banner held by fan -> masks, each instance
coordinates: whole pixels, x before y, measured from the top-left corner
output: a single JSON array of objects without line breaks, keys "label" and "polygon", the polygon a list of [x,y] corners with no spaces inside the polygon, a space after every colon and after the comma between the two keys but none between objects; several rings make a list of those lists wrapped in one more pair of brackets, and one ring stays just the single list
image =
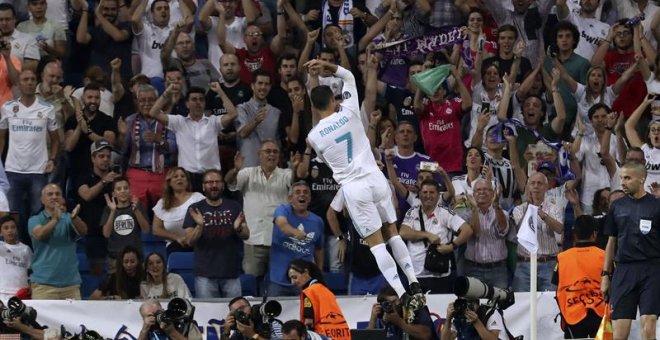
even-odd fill
[{"label": "banner held by fan", "polygon": [[452,69],[453,65],[449,64],[445,64],[433,68],[416,74],[411,77],[411,79],[416,86],[420,89],[428,96],[433,96],[440,87],[447,79]]}]

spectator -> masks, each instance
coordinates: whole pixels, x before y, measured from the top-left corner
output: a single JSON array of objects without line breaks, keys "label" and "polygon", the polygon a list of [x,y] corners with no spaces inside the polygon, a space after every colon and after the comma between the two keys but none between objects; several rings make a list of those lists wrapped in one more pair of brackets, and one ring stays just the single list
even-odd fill
[{"label": "spectator", "polygon": [[[58,128],[55,116],[55,110],[53,106],[38,100],[35,93],[37,81],[35,72],[30,69],[26,69],[20,73],[19,90],[21,95],[18,99],[7,102],[1,107],[0,116],[0,153],[5,151],[5,140],[7,140],[7,158],[5,162],[6,173],[10,186],[7,196],[11,210],[19,212],[19,231],[19,239],[27,244],[30,238],[25,227],[28,216],[35,214],[41,209],[40,192],[46,184],[48,175],[55,169],[59,146]],[[4,12],[0,3],[0,23]],[[51,141],[49,150],[47,146],[47,140],[49,136]],[[25,157],[25,153],[30,153],[31,157]],[[13,132],[7,136],[9,129]],[[27,195],[27,201],[23,198]]]},{"label": "spectator", "polygon": [[[376,295],[386,285],[386,281],[379,269],[375,257],[371,252],[369,246],[366,241],[362,239],[353,226],[351,220],[348,216],[348,212],[345,206],[345,202],[342,191],[338,191],[331,202],[326,214],[329,227],[333,232],[337,232],[341,230],[338,224],[343,223],[348,231],[348,235],[345,239],[341,234],[340,238],[337,256],[341,262],[346,262],[346,270],[349,274],[348,282],[348,295],[364,295],[369,294]],[[347,249],[346,242],[350,248]],[[349,252],[348,256],[345,252]],[[330,256],[334,255],[330,252]]]},{"label": "spectator", "polygon": [[[594,217],[584,215],[577,218],[573,228],[573,233],[575,241],[575,247],[562,252],[558,254],[557,263],[553,277],[553,284],[557,285],[557,300],[562,318],[562,327],[565,339],[586,338],[595,337],[606,308],[604,298],[600,290],[602,265],[605,257],[605,252],[596,246],[595,242],[597,233],[596,227],[598,223]],[[572,303],[574,298],[580,300],[580,296],[589,296],[589,299],[582,300],[582,303]]]},{"label": "spectator", "polygon": [[17,295],[18,291],[22,289],[29,289],[28,276],[28,270],[30,269],[33,255],[31,249],[26,245],[19,241],[17,224],[13,216],[9,215],[0,217],[0,235],[4,241],[0,241],[0,270],[3,274],[0,280],[0,301],[6,301],[13,296]]},{"label": "spectator", "polygon": [[[161,61],[161,51],[171,31],[183,31],[190,32],[193,18],[187,6],[180,7],[184,15],[182,21],[170,20],[170,9],[169,1],[165,0],[156,0],[150,3],[150,13],[153,19],[152,21],[145,21],[143,16],[149,0],[140,0],[131,17],[132,29],[137,41],[136,43],[137,49],[132,52],[138,54],[141,66],[141,72],[151,79],[152,85],[162,92],[163,88],[163,65]],[[134,66],[134,72],[137,73],[137,71]]]},{"label": "spectator", "polygon": [[506,263],[507,255],[506,237],[509,227],[508,219],[505,213],[499,205],[499,192],[495,192],[490,182],[485,179],[479,179],[475,182],[473,196],[470,200],[473,219],[469,222],[474,234],[468,239],[465,254],[465,275],[477,278],[483,282],[492,286],[503,288],[508,286]]},{"label": "spectator", "polygon": [[660,8],[658,5],[650,1],[645,1],[637,2],[630,0],[622,0],[624,1],[614,2],[615,8],[620,18],[632,18],[640,15],[640,22],[643,29],[643,37],[649,40],[653,46],[657,47],[657,41],[655,41],[655,34],[651,33],[658,28],[652,26],[653,20]]},{"label": "spectator", "polygon": [[[405,322],[405,314],[402,316],[402,308],[400,300],[395,292],[389,285],[381,289],[377,297],[377,302],[372,307],[369,323],[367,329],[385,328],[387,339],[403,339],[409,337],[413,339],[438,340],[428,307],[425,306],[417,312],[413,321],[409,322]],[[385,310],[384,305],[390,310]]]},{"label": "spectator", "polygon": [[[482,62],[480,70],[475,68],[472,72],[472,96],[473,98],[468,139],[465,140],[464,145],[468,147],[476,142],[474,138],[479,119],[489,118],[486,128],[497,123],[497,116],[498,108],[503,98],[503,92],[502,88],[503,76],[500,72],[498,65],[494,64],[489,65]],[[515,79],[515,75],[512,74],[510,78]]]},{"label": "spectator", "polygon": [[254,339],[258,340],[275,339],[282,339],[282,325],[278,320],[274,321],[269,325],[271,330],[270,337],[265,337],[261,334],[256,333],[255,328],[255,324],[252,320],[247,324],[242,323],[235,318],[236,313],[242,312],[246,315],[251,315],[252,307],[247,299],[241,295],[230,300],[228,304],[229,314],[224,318],[224,322],[221,340],[243,340]]},{"label": "spectator", "polygon": [[306,182],[300,181],[292,185],[289,197],[289,204],[282,204],[273,212],[274,222],[269,268],[269,280],[268,294],[275,296],[295,296],[299,293],[290,281],[285,268],[287,264],[294,260],[303,260],[315,263],[319,271],[323,271],[324,257],[324,244],[323,221],[319,216],[308,210],[311,197],[310,188]]},{"label": "spectator", "polygon": [[[449,340],[470,338],[487,339],[508,339],[508,332],[504,323],[503,316],[499,311],[491,309],[483,316],[480,312],[479,300],[464,300],[467,304],[466,310],[463,316],[456,315],[455,310],[454,303],[450,303],[447,308],[447,317],[442,327],[441,340]],[[457,323],[458,318],[464,318],[465,322]]]},{"label": "spectator", "polygon": [[[555,26],[553,43],[557,46],[556,56],[552,54],[556,52],[550,51],[544,60],[544,68],[549,74],[554,66],[559,69],[563,79],[567,79],[567,75],[581,83],[585,83],[587,72],[590,66],[589,61],[574,52],[577,47],[580,40],[579,32],[576,26],[571,23],[566,21],[561,21]],[[572,96],[567,80],[558,83],[556,87],[561,95],[566,112],[566,119],[564,123],[563,134],[565,136],[570,133],[575,122],[578,109],[576,99]]]},{"label": "spectator", "polygon": [[0,45],[0,103],[3,104],[13,98],[12,86],[18,85],[19,74],[21,69],[21,61],[15,56],[11,56],[11,44],[6,38],[0,38]]},{"label": "spectator", "polygon": [[[208,54],[208,59],[216,69],[221,69],[221,62],[218,61],[228,52],[225,50],[221,50],[218,44],[217,27],[220,21],[219,12],[224,14],[224,22],[226,26],[226,38],[228,43],[238,49],[247,47],[243,38],[244,32],[248,24],[254,22],[258,13],[255,7],[255,2],[250,0],[226,0],[228,1],[217,2],[207,1],[204,5],[199,13],[199,21],[203,29],[206,33],[209,47]],[[240,7],[243,11],[244,16],[237,16],[237,9]],[[221,5],[224,9],[218,9]]]},{"label": "spectator", "polygon": [[179,274],[167,272],[165,260],[161,254],[156,252],[152,252],[145,257],[145,263],[144,267],[145,271],[144,280],[140,285],[140,296],[144,299],[168,299],[176,297],[187,299],[193,298],[184,280]]},{"label": "spectator", "polygon": [[65,56],[67,43],[66,28],[61,26],[57,21],[49,20],[46,15],[48,5],[46,0],[28,0],[28,9],[30,13],[31,20],[20,22],[16,28],[17,30],[30,35],[35,39],[39,47],[41,57],[48,55],[61,59]]},{"label": "spectator", "polygon": [[[415,129],[417,140],[415,146],[415,151],[422,153],[419,149],[423,150],[423,137],[420,133],[420,126],[418,120],[413,104],[413,99],[418,88],[412,80],[412,76],[423,71],[423,64],[418,61],[410,61],[407,65],[407,72],[405,75],[406,83],[405,87],[401,88],[388,85],[385,88],[384,93],[379,93],[389,100],[388,110],[396,112],[396,120],[398,124],[407,120]],[[375,127],[368,127],[375,131]]]},{"label": "spectator", "polygon": [[399,5],[394,1],[388,1],[382,2],[380,6],[375,11],[376,16],[382,17],[386,11],[390,10],[395,6],[400,6],[403,24],[402,29],[403,35],[409,37],[417,37],[423,35],[425,28],[428,24],[429,20],[428,16],[431,9],[431,2],[424,0],[403,0]]},{"label": "spectator", "polygon": [[464,16],[458,6],[456,6],[454,1],[446,0],[436,0],[431,3],[432,7],[429,17],[429,24],[432,28],[437,29],[447,26],[458,26],[464,24]]},{"label": "spectator", "polygon": [[241,283],[239,277],[241,273],[240,265],[242,240],[249,239],[249,229],[246,224],[241,205],[237,202],[223,197],[224,185],[221,171],[212,169],[205,172],[203,176],[203,191],[205,199],[191,205],[187,213],[183,224],[187,239],[187,243],[194,248],[195,256],[194,270],[196,294],[198,298],[234,297],[242,295]]},{"label": "spectator", "polygon": [[326,287],[322,272],[314,263],[301,259],[297,259],[290,262],[287,268],[287,272],[292,284],[301,290],[300,297],[300,319],[305,325],[307,329],[311,329],[321,335],[328,336],[338,340],[347,339],[351,339],[350,330],[334,294]]},{"label": "spectator", "polygon": [[[602,40],[598,48],[591,59],[591,65],[604,65],[607,72],[607,85],[614,85],[622,75],[632,66],[638,63],[635,57],[636,53],[643,52],[643,56],[648,63],[653,63],[656,53],[654,48],[652,47],[647,39],[642,39],[639,29],[634,29],[625,25],[627,19],[621,19],[611,26],[608,32],[606,39]],[[640,70],[636,70],[633,74],[632,79],[625,83],[618,96],[614,99],[613,108],[616,112],[623,111],[625,117],[629,117],[638,105],[642,103],[647,92],[644,83],[644,78]]]},{"label": "spectator", "polygon": [[158,201],[153,209],[154,215],[152,227],[152,233],[156,236],[166,239],[167,245],[167,255],[173,252],[188,251],[193,251],[189,244],[183,228],[186,214],[190,205],[204,199],[203,195],[197,192],[192,192],[191,180],[189,174],[181,167],[173,167],[167,173],[166,179],[163,184],[162,197]]},{"label": "spectator", "polygon": [[461,118],[472,106],[472,96],[462,81],[455,81],[462,79],[457,70],[454,66],[452,73],[460,98],[448,99],[449,86],[447,82],[440,86],[434,95],[429,98],[427,102],[423,102],[421,89],[417,89],[414,99],[414,108],[419,120],[422,139],[424,143],[424,149],[428,151],[430,158],[439,163],[449,174],[460,172],[462,168],[461,163],[462,155]]},{"label": "spectator", "polygon": [[644,162],[647,168],[647,176],[643,187],[647,192],[652,192],[655,187],[660,186],[660,121],[651,121],[648,125],[648,143],[643,143],[636,129],[642,114],[654,99],[650,96],[647,96],[646,100],[637,108],[625,123],[626,135],[631,147],[638,147],[643,151],[644,157]]},{"label": "spectator", "polygon": [[91,162],[91,157],[88,151],[91,145],[96,141],[105,140],[111,145],[116,145],[117,124],[113,119],[99,110],[101,103],[101,89],[98,83],[89,83],[85,87],[82,93],[82,107],[66,120],[64,127],[64,150],[69,154],[69,161],[71,165],[69,169],[69,178],[77,178],[86,174],[89,170],[89,165]]},{"label": "spectator", "polygon": [[[471,69],[479,67],[478,59],[482,60],[493,57],[497,51],[497,44],[492,41],[488,41],[488,38],[484,32],[484,13],[478,8],[472,8],[467,16],[467,26],[463,33],[467,35],[468,39],[464,40],[461,44],[455,44],[453,47],[454,51],[453,55],[461,58],[465,66]],[[458,63],[458,60],[453,60],[454,65]],[[482,65],[489,65],[485,63]]]},{"label": "spectator", "polygon": [[279,143],[281,134],[281,127],[283,122],[281,116],[281,111],[267,102],[267,96],[271,89],[273,77],[261,70],[253,72],[252,83],[253,98],[247,102],[237,106],[238,116],[236,123],[236,129],[238,133],[238,145],[242,155],[245,157],[245,166],[252,167],[256,166],[259,162],[258,155],[258,148],[265,140],[273,140]]},{"label": "spectator", "polygon": [[76,206],[71,213],[66,212],[62,191],[57,184],[47,184],[42,188],[41,202],[45,208],[29,219],[28,226],[34,251],[32,266],[33,271],[30,279],[31,285],[32,299],[80,299],[80,287],[81,279],[78,270],[78,260],[76,254],[76,239],[80,236],[84,236],[87,232],[87,225],[79,218],[80,205]]},{"label": "spectator", "polygon": [[137,96],[138,112],[127,117],[124,124],[121,119],[118,123],[119,138],[121,142],[123,155],[128,159],[126,175],[133,193],[140,201],[145,208],[150,209],[162,195],[162,190],[169,168],[175,164],[175,155],[177,150],[175,136],[167,127],[151,117],[149,113],[157,99],[157,90],[150,85],[139,85],[136,95]]},{"label": "spectator", "polygon": [[16,29],[16,22],[17,20],[15,7],[10,4],[2,3],[0,6],[0,22],[3,22],[0,26],[0,33],[11,45],[11,55],[16,57],[22,62],[22,69],[30,69],[36,72],[40,57],[40,51],[36,40],[31,35],[22,32]]},{"label": "spectator", "polygon": [[[315,122],[319,118],[315,118],[312,110],[311,103],[304,81],[299,76],[294,76],[286,83],[287,93],[287,97],[290,101],[291,107],[291,116],[290,125],[286,126],[287,137],[287,141],[290,145],[291,151],[298,152],[304,151],[307,147],[305,139]],[[282,116],[280,119],[288,119]]]},{"label": "spectator", "polygon": [[188,109],[186,105],[186,97],[189,89],[189,85],[184,79],[182,70],[174,66],[171,66],[164,70],[165,76],[165,88],[172,86],[171,91],[171,98],[165,105],[161,111],[167,114],[174,114],[184,116],[188,113]]},{"label": "spectator", "polygon": [[193,333],[189,336],[185,336],[178,332],[173,323],[158,323],[156,320],[156,314],[163,311],[162,307],[157,300],[149,299],[141,304],[139,311],[143,320],[143,324],[137,340],[147,340],[156,338],[161,339],[167,338],[174,340],[197,340],[202,338],[197,327],[191,327]]},{"label": "spectator", "polygon": [[[406,214],[402,223],[400,232],[403,239],[407,241],[407,245],[411,256],[413,266],[423,291],[430,291],[434,294],[445,294],[453,292],[453,282],[455,276],[450,267],[447,273],[430,272],[426,269],[424,264],[428,247],[436,247],[441,254],[452,254],[461,245],[468,241],[474,230],[461,218],[438,204],[440,195],[439,185],[434,180],[426,180],[421,185],[419,194],[421,202],[420,206],[411,207]],[[459,234],[455,239],[454,233]]]},{"label": "spectator", "polygon": [[576,54],[590,61],[594,54],[603,40],[607,39],[607,33],[611,26],[599,20],[596,15],[599,8],[600,0],[591,0],[580,2],[580,7],[578,13],[571,12],[567,4],[567,0],[559,0],[557,3],[557,18],[560,20],[566,20],[575,25],[580,33],[581,38],[576,49]]},{"label": "spectator", "polygon": [[175,133],[178,149],[182,151],[178,153],[178,165],[189,171],[192,178],[191,184],[195,191],[201,190],[203,172],[210,169],[220,169],[219,151],[217,142],[220,131],[225,127],[230,125],[236,117],[236,111],[228,97],[222,91],[218,83],[212,83],[212,90],[223,98],[223,104],[227,109],[227,114],[220,116],[204,116],[205,102],[205,93],[203,89],[194,87],[187,92],[186,105],[189,111],[186,117],[174,114],[166,115],[159,110],[171,98],[171,91],[177,86],[171,84],[151,109],[150,115],[170,130]]},{"label": "spectator", "polygon": [[[542,173],[538,172],[529,177],[526,188],[526,196],[528,201],[517,206],[513,209],[512,216],[515,226],[519,227],[529,204],[537,205],[539,218],[537,228],[538,250],[538,276],[537,287],[538,291],[554,290],[557,288],[551,283],[552,272],[556,264],[556,257],[558,250],[555,234],[562,234],[564,229],[563,225],[564,219],[564,209],[551,201],[545,199],[545,194],[548,189],[548,180]],[[530,257],[528,250],[519,245],[517,249],[518,258],[513,285],[514,290],[519,292],[528,290],[530,279]]]},{"label": "spectator", "polygon": [[[166,68],[171,67],[175,67],[179,69],[184,76],[185,84],[190,88],[195,87],[202,88],[205,94],[209,89],[210,83],[219,81],[220,75],[216,67],[211,64],[209,60],[195,58],[195,46],[193,38],[191,34],[176,29],[171,32],[162,49],[161,54],[161,62]],[[176,54],[177,58],[172,58],[173,50]]]},{"label": "spectator", "polygon": [[[111,66],[113,60],[118,59],[125,62],[121,63],[120,74],[123,79],[130,79],[133,74],[129,61],[131,56],[131,45],[133,40],[133,36],[130,23],[120,19],[119,12],[123,4],[118,0],[107,0],[99,1],[93,15],[95,25],[89,28],[89,5],[87,1],[81,0],[74,0],[72,6],[76,3],[82,9],[79,23],[77,27],[75,37],[78,44],[89,46],[90,53],[89,58],[89,64],[101,67],[106,74],[114,70]],[[130,4],[138,4],[142,1],[135,1]],[[108,114],[113,114],[113,112],[105,112]],[[115,102],[120,99],[115,98]]]},{"label": "spectator", "polygon": [[106,205],[101,216],[100,223],[102,227],[103,235],[108,241],[108,254],[111,264],[117,258],[121,250],[128,246],[130,246],[138,250],[140,255],[143,255],[142,238],[142,234],[149,233],[150,225],[145,208],[140,204],[138,199],[132,195],[128,179],[122,176],[118,176],[113,179],[112,184],[112,195],[104,194]]},{"label": "spectator", "polygon": [[305,324],[298,320],[289,320],[282,325],[283,340],[326,340],[330,338],[320,335],[314,331],[308,330],[305,326]]},{"label": "spectator", "polygon": [[[638,306],[641,317],[641,338],[652,339],[656,337],[656,316],[660,313],[656,300],[660,293],[658,266],[648,265],[658,260],[660,255],[656,246],[658,234],[652,228],[657,226],[660,219],[660,205],[657,198],[645,192],[643,185],[646,175],[644,163],[628,162],[621,169],[622,186],[626,196],[612,203],[605,224],[605,235],[609,235],[601,280],[601,291],[610,296],[610,303],[617,308],[612,309],[612,316],[614,338],[629,338],[631,321],[636,317]],[[613,260],[618,264],[613,276]]]},{"label": "spectator", "polygon": [[117,117],[121,117],[123,114],[121,111],[119,102],[124,98],[125,90],[123,83],[124,79],[130,79],[130,76],[126,77],[122,77],[121,70],[123,64],[120,58],[115,58],[110,61],[110,69],[111,67],[110,79],[111,89],[106,88],[106,84],[108,84],[107,75],[101,66],[97,65],[93,65],[87,68],[83,80],[83,86],[74,90],[71,96],[81,100],[85,86],[92,83],[98,84],[100,92],[100,103],[97,110],[110,117],[115,117],[115,109],[116,103],[118,108]]},{"label": "spectator", "polygon": [[[518,30],[512,25],[506,24],[497,28],[497,52],[494,56],[483,60],[483,65],[497,64],[500,74],[508,74],[515,83],[522,83],[525,76],[529,74],[532,70],[532,66],[530,60],[522,55],[524,46],[520,41],[516,43],[518,39]],[[512,78],[515,70],[516,77]],[[513,68],[517,63],[517,68]]]},{"label": "spectator", "polygon": [[[279,118],[288,124],[289,119],[293,120],[293,115],[301,112],[293,112],[293,100],[289,95],[288,82],[298,75],[298,57],[293,54],[282,54],[277,60],[277,72],[279,80],[279,84],[275,84],[276,80],[271,78],[271,86],[267,96],[267,102],[279,110],[284,117]],[[299,106],[297,110],[301,111],[302,110]]]},{"label": "spectator", "polygon": [[[81,204],[82,210],[80,215],[82,220],[87,224],[87,234],[85,242],[86,252],[90,267],[90,271],[93,275],[102,276],[104,269],[104,264],[108,255],[108,244],[103,232],[103,225],[100,218],[106,206],[105,195],[110,195],[113,191],[113,181],[121,175],[118,170],[111,168],[111,154],[112,146],[106,140],[100,140],[93,143],[90,147],[90,152],[92,155],[92,168],[90,172],[78,178],[76,183],[77,193],[77,200]],[[112,249],[116,252],[121,249]]]},{"label": "spectator", "polygon": [[546,24],[551,8],[555,5],[555,1],[549,0],[540,0],[536,2],[529,0],[521,0],[523,1],[512,0],[510,5],[500,0],[485,0],[484,4],[487,10],[491,12],[494,19],[499,27],[505,24],[509,24],[519,28],[520,38],[526,42],[523,54],[523,56],[529,59],[532,65],[536,65],[540,61],[538,54],[540,49],[544,46],[543,35],[543,29]]},{"label": "spectator", "polygon": [[116,272],[109,275],[90,296],[90,300],[96,300],[103,299],[107,300],[130,299],[135,299],[140,297],[140,287],[144,274],[144,270],[142,267],[142,258],[141,251],[129,245],[123,248],[116,256]]},{"label": "spectator", "polygon": [[398,197],[404,197],[406,204],[410,207],[421,205],[419,194],[423,182],[427,180],[435,180],[435,177],[439,174],[445,186],[447,191],[441,192],[439,203],[440,206],[448,206],[454,196],[454,189],[451,181],[448,175],[442,167],[438,166],[437,170],[433,171],[421,169],[417,172],[416,180],[414,185],[404,185],[400,179],[397,180],[396,171],[392,162],[394,155],[392,152],[385,152],[385,164],[388,176],[395,179],[390,181]]},{"label": "spectator", "polygon": [[246,48],[236,48],[227,40],[226,33],[227,28],[225,20],[224,7],[217,7],[220,12],[217,32],[219,47],[226,53],[235,54],[239,59],[241,67],[240,76],[241,81],[248,83],[254,83],[253,74],[256,70],[262,69],[270,75],[271,79],[275,79],[276,61],[276,57],[273,52],[276,48],[266,46],[261,29],[257,26],[249,23],[245,29],[243,38],[246,45]]}]

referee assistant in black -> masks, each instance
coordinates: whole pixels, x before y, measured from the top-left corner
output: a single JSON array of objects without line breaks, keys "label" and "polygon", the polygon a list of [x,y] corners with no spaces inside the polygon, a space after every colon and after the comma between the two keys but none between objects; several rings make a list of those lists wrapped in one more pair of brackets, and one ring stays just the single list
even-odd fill
[{"label": "referee assistant in black", "polygon": [[[604,294],[609,293],[612,311],[614,339],[628,339],[632,320],[636,318],[637,307],[641,316],[641,339],[656,339],[656,323],[660,310],[660,199],[644,191],[644,183],[646,176],[645,164],[636,162],[628,162],[622,168],[620,174],[622,188],[626,196],[612,203],[605,222],[605,235],[609,236],[606,251],[602,275],[601,289]],[[617,264],[610,282],[613,269],[613,260]]]}]

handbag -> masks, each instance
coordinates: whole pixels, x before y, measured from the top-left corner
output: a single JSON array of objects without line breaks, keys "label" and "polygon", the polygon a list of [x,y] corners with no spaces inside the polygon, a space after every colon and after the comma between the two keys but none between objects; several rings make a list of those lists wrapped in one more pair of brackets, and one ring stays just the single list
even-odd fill
[{"label": "handbag", "polygon": [[[424,266],[425,269],[431,272],[442,274],[449,272],[451,264],[454,256],[453,252],[445,254],[441,253],[437,250],[436,246],[427,244],[429,243],[425,239],[423,242],[427,248],[425,257]],[[421,206],[419,208],[419,219],[420,223],[421,231],[426,232],[424,224],[424,217]],[[451,241],[453,241],[453,233],[451,233]]]}]

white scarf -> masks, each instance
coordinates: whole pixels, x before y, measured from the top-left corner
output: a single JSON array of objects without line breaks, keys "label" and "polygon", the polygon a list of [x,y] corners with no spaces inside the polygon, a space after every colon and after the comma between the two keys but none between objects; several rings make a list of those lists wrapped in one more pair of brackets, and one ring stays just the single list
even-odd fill
[{"label": "white scarf", "polygon": [[[353,8],[353,0],[345,0],[342,6],[338,12],[338,26],[341,27],[344,40],[345,48],[351,48],[354,44],[354,32],[353,34],[354,20],[352,15],[350,12],[351,8]],[[322,14],[323,16],[322,27],[325,29],[326,26],[333,23],[328,0],[323,0],[323,10]]]}]

